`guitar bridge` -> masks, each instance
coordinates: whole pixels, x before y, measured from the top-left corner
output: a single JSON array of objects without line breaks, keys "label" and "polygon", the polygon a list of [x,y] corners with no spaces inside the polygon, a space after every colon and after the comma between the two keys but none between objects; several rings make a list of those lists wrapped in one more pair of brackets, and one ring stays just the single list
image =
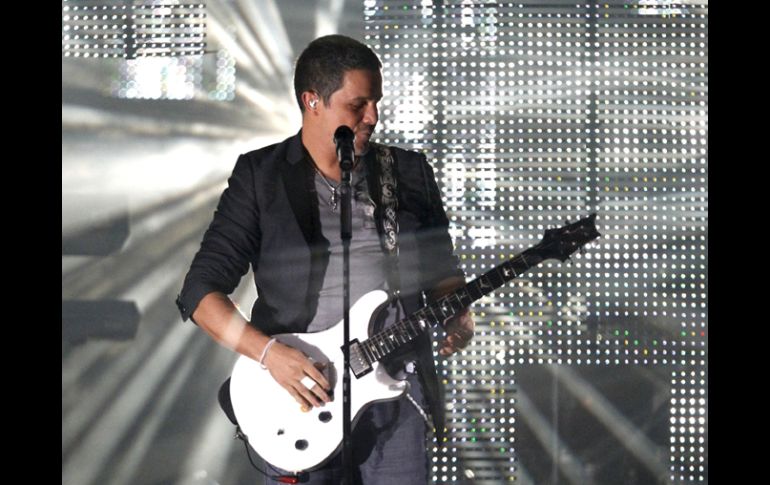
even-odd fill
[{"label": "guitar bridge", "polygon": [[373,370],[372,364],[364,353],[358,340],[354,339],[350,341],[350,367],[355,377],[359,378],[367,374]]}]

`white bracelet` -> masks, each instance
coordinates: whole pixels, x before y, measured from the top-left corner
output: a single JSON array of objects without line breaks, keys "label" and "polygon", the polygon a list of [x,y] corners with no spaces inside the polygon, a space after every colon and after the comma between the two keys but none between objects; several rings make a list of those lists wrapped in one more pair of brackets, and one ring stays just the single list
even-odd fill
[{"label": "white bracelet", "polygon": [[263,362],[268,351],[271,346],[276,342],[276,338],[271,338],[265,346],[259,360],[259,363],[262,368],[263,369],[267,369]]}]

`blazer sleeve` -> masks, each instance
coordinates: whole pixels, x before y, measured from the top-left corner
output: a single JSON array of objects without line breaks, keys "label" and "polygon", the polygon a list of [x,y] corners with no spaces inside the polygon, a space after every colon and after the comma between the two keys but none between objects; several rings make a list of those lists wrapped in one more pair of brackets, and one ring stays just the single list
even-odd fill
[{"label": "blazer sleeve", "polygon": [[227,295],[233,292],[242,277],[248,270],[249,264],[256,265],[260,246],[259,211],[256,195],[256,186],[254,174],[254,162],[247,155],[241,155],[237,161],[226,188],[220,199],[212,221],[204,236],[199,250],[192,261],[176,303],[184,321],[190,317],[203,297],[209,293],[217,291]]},{"label": "blazer sleeve", "polygon": [[418,242],[420,249],[420,262],[422,278],[422,287],[427,290],[433,289],[443,279],[454,276],[465,277],[465,273],[460,267],[459,259],[455,256],[453,244],[448,230],[449,222],[443,205],[442,198],[434,173],[424,154],[420,154],[419,161],[421,167],[420,171],[424,188],[427,209],[424,214],[421,230],[418,235]]}]

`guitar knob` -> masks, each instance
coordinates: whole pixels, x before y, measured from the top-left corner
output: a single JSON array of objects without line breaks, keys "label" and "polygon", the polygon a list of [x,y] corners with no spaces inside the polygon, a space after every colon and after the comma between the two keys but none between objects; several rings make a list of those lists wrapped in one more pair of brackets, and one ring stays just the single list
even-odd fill
[{"label": "guitar knob", "polygon": [[332,418],[332,416],[331,412],[325,411],[319,414],[318,418],[321,422],[325,423],[329,422]]}]

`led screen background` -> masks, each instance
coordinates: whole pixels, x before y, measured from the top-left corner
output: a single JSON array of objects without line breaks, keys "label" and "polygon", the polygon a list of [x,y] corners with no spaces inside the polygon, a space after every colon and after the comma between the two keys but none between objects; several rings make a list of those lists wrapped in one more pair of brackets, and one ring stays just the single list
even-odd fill
[{"label": "led screen background", "polygon": [[569,265],[550,260],[475,305],[478,334],[466,353],[441,363],[448,386],[451,436],[441,451],[434,449],[434,480],[451,483],[469,478],[480,484],[516,480],[538,483],[650,483],[656,481],[699,483],[707,479],[706,383],[707,271],[707,8],[699,4],[526,2],[365,2],[366,41],[384,58],[385,96],[381,109],[384,141],[424,150],[432,160],[445,197],[455,243],[469,277],[476,277],[538,242],[546,230],[595,212],[602,237]]}]

